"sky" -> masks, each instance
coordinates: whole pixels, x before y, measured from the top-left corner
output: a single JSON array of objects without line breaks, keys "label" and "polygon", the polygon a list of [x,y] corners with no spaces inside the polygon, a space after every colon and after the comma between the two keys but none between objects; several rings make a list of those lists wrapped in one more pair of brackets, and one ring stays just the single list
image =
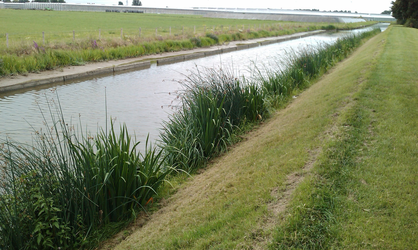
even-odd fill
[{"label": "sky", "polygon": [[[179,0],[175,1],[165,0],[141,0],[143,7],[160,7],[179,8],[202,7],[220,7],[243,8],[259,8],[292,9],[316,9],[329,11],[338,10],[349,10],[353,12],[366,13],[381,13],[382,11],[390,9],[392,0],[313,0],[245,0],[198,0],[200,1],[192,0]],[[110,5],[117,5],[119,0],[66,0],[67,3],[90,3]],[[130,6],[133,0],[128,0]],[[120,0],[125,4],[127,0]]]}]

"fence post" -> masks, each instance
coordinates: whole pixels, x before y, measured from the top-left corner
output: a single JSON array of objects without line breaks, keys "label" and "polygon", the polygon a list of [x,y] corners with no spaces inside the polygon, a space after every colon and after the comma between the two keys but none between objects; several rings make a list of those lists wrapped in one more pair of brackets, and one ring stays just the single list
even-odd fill
[{"label": "fence post", "polygon": [[123,39],[123,28],[121,28],[121,39]]},{"label": "fence post", "polygon": [[75,31],[73,29],[73,43],[75,40]]},{"label": "fence post", "polygon": [[139,37],[141,37],[141,28],[139,28]]},{"label": "fence post", "polygon": [[194,26],[194,35],[196,32],[196,26]]},{"label": "fence post", "polygon": [[213,32],[215,32],[215,26],[213,26]]},{"label": "fence post", "polygon": [[182,26],[182,34],[184,40],[184,26]]},{"label": "fence post", "polygon": [[43,39],[43,43],[45,46],[45,36],[44,32],[42,32]]},{"label": "fence post", "polygon": [[204,32],[206,35],[206,25],[204,25]]},{"label": "fence post", "polygon": [[155,36],[158,36],[158,28],[156,28],[155,32]]},{"label": "fence post", "polygon": [[8,49],[9,47],[9,35],[10,34],[6,33],[6,43]]},{"label": "fence post", "polygon": [[101,29],[99,29],[99,40],[101,40]]},{"label": "fence post", "polygon": [[170,37],[172,33],[171,32],[171,27],[170,25],[169,31]]}]

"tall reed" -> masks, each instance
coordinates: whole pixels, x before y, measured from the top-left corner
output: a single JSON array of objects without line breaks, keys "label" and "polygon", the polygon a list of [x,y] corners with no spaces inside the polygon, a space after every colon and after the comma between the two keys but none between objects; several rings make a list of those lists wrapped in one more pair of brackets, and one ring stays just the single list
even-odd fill
[{"label": "tall reed", "polygon": [[254,121],[261,118],[265,111],[262,93],[257,86],[248,82],[243,78],[239,79],[235,77],[231,71],[223,69],[212,69],[208,68],[201,70],[199,69],[187,77],[183,83],[185,91],[181,94],[182,106],[178,112],[172,116],[168,122],[164,123],[164,127],[161,136],[162,144],[169,163],[188,172],[192,171],[199,167],[210,158],[226,149],[231,138],[231,133],[240,125],[245,121]]},{"label": "tall reed", "polygon": [[95,138],[88,136],[77,137],[72,127],[67,125],[62,115],[53,118],[53,123],[42,132],[37,132],[34,146],[24,145],[8,140],[3,142],[0,151],[0,163],[2,174],[0,182],[0,249],[35,249],[54,248],[69,249],[80,248],[89,243],[91,233],[110,222],[115,222],[129,218],[139,209],[143,208],[157,192],[171,168],[165,167],[162,152],[149,146],[148,141],[145,142],[146,148],[144,155],[136,151],[139,142],[134,143],[128,133],[125,124],[121,127],[118,135],[112,123],[109,131],[101,131]]},{"label": "tall reed", "polygon": [[226,149],[230,141],[232,134],[246,122],[254,122],[262,119],[263,115],[268,115],[268,110],[276,108],[291,96],[294,91],[302,89],[308,86],[312,80],[322,74],[337,62],[344,58],[355,48],[360,44],[363,38],[369,37],[381,31],[379,30],[372,31],[340,39],[332,45],[324,45],[314,50],[305,49],[298,53],[287,54],[286,67],[281,68],[263,70],[259,69],[255,78],[250,80],[235,76],[233,72],[222,68],[218,69],[208,68],[203,69],[198,68],[189,75],[183,83],[184,91],[181,95],[182,107],[165,122],[160,138],[162,147],[168,163],[180,169],[191,172],[205,164],[211,158]]}]

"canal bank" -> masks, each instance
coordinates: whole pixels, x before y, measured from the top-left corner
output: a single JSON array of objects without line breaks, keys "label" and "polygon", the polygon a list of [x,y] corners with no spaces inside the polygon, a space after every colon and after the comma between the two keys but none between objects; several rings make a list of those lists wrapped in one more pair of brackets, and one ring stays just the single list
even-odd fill
[{"label": "canal bank", "polygon": [[121,60],[117,60],[95,63],[91,63],[81,66],[69,66],[53,70],[36,73],[29,73],[25,75],[8,76],[0,79],[0,93],[2,93],[35,87],[45,85],[66,82],[72,80],[86,79],[103,75],[108,75],[137,70],[146,69],[150,67],[152,63],[156,62],[158,66],[219,54],[266,45],[297,39],[326,32],[323,30],[305,32],[276,37],[262,38],[244,41],[236,41],[221,45],[214,46],[206,48],[201,48],[185,51],[181,51],[165,53]]},{"label": "canal bank", "polygon": [[[216,160],[199,175],[175,190],[175,194],[164,202],[163,207],[145,223],[133,226],[132,231],[124,230],[118,247],[105,247],[101,249],[161,249],[166,248],[199,249],[208,246],[219,249],[249,248],[258,249],[316,248],[321,249],[366,249],[371,248],[414,249],[418,246],[417,237],[413,236],[417,230],[417,182],[416,167],[417,137],[416,133],[417,109],[417,53],[418,38],[415,30],[399,26],[375,37],[360,48],[349,58],[334,68],[309,89],[302,93],[261,128],[248,135],[244,141]],[[330,193],[338,196],[329,198]]]}]

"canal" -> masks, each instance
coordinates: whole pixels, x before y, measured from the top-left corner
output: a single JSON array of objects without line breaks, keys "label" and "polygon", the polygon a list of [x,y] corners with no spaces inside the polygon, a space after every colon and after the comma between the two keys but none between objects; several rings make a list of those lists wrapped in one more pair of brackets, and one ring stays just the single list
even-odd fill
[{"label": "canal", "polygon": [[[144,142],[149,133],[150,141],[157,141],[163,121],[167,120],[170,114],[175,111],[175,107],[179,104],[178,93],[182,88],[181,82],[190,72],[207,67],[212,68],[226,67],[238,76],[253,77],[256,68],[263,70],[272,68],[285,67],[283,59],[290,53],[295,53],[303,49],[313,49],[325,43],[331,43],[342,37],[354,33],[363,32],[371,29],[372,27],[357,30],[326,33],[289,41],[243,50],[172,64],[160,66],[154,64],[148,69],[78,81],[16,92],[7,93],[0,95],[0,141],[9,138],[19,142],[32,143],[32,135],[37,131],[46,131],[45,123],[52,127],[51,113],[57,117],[57,110],[61,109],[67,124],[75,129],[79,133],[88,131],[92,136],[108,124],[111,117],[117,127],[125,122],[131,135],[135,135],[137,140]],[[387,29],[388,23],[375,25],[383,30]]]}]

